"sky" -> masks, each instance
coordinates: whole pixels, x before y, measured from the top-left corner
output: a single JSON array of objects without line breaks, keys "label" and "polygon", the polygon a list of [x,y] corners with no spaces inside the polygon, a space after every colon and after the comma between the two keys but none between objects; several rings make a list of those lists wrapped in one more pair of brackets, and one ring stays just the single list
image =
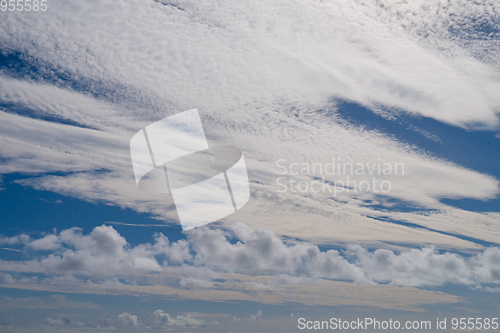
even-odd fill
[{"label": "sky", "polygon": [[[450,331],[453,318],[500,318],[500,93],[500,4],[495,1],[449,1],[319,0],[291,1],[169,0],[99,1],[47,0],[47,11],[0,10],[0,332],[300,332],[300,321],[373,318],[380,320],[431,321],[433,326],[425,331],[439,331],[435,320],[446,320]],[[136,186],[130,152],[130,141],[137,132],[160,119],[197,108],[209,146],[231,146],[242,150],[248,174],[251,198],[240,210],[214,223],[183,232],[172,194],[143,192]]]}]

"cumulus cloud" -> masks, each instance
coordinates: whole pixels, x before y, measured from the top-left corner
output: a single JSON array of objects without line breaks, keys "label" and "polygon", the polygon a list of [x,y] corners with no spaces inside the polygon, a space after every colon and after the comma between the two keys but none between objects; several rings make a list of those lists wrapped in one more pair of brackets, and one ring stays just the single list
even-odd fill
[{"label": "cumulus cloud", "polygon": [[152,316],[155,324],[161,327],[170,326],[178,326],[189,327],[204,326],[205,324],[204,320],[195,318],[189,314],[185,315],[177,315],[176,317],[172,317],[167,313],[162,310],[156,310]]},{"label": "cumulus cloud", "polygon": [[[243,319],[245,321],[261,321],[262,319],[263,314],[261,310],[256,310],[258,311],[254,314],[250,314],[248,317],[244,318]],[[232,317],[230,321],[230,323],[235,324],[241,323],[242,321],[242,318],[236,317]]]},{"label": "cumulus cloud", "polygon": [[66,316],[62,316],[62,317],[55,319],[49,317],[49,318],[46,319],[50,326],[61,327],[83,327],[84,325],[83,323],[76,321],[75,321],[70,317]]},{"label": "cumulus cloud", "polygon": [[0,283],[7,285],[16,283],[16,281],[12,276],[11,274],[1,273],[0,274]]},{"label": "cumulus cloud", "polygon": [[[182,288],[195,289],[214,288],[212,280],[222,273],[233,273],[249,275],[269,275],[275,277],[275,283],[282,285],[312,283],[316,279],[326,279],[348,281],[364,284],[388,284],[400,286],[436,286],[449,283],[473,286],[491,283],[500,283],[499,273],[500,251],[497,247],[491,247],[469,258],[450,252],[441,253],[431,246],[399,253],[385,249],[370,251],[358,245],[352,245],[343,250],[320,250],[316,245],[300,242],[285,242],[267,229],[251,229],[243,224],[237,224],[229,231],[204,227],[189,232],[187,239],[171,243],[163,234],[156,234],[153,243],[140,244],[133,247],[112,227],[104,225],[95,228],[89,235],[85,235],[77,228],[68,229],[54,235],[61,246],[53,253],[43,255],[30,245],[34,240],[25,244],[28,248],[38,254],[39,259],[21,263],[5,262],[1,269],[5,271],[29,271],[33,269],[41,270],[52,277],[44,283],[56,283],[71,284],[78,280],[74,277],[84,276],[91,281],[109,280],[111,284],[121,283],[118,279],[149,284],[177,283]],[[34,282],[24,277],[18,279],[8,273],[1,274],[3,284],[10,284]],[[265,288],[271,290],[276,287],[266,285]]]},{"label": "cumulus cloud", "polygon": [[25,243],[29,242],[29,236],[25,234],[23,234],[23,235],[11,237],[0,237],[0,245],[11,245],[21,243]]},{"label": "cumulus cloud", "polygon": [[[161,329],[169,329],[177,327],[190,327],[195,328],[201,326],[205,326],[205,323],[203,319],[199,319],[189,314],[185,315],[178,315],[174,317],[160,309],[158,309],[148,317],[146,316],[141,318],[126,311],[117,316],[116,324],[119,326],[140,329],[148,328]],[[113,320],[107,320],[106,326],[111,326]]]},{"label": "cumulus cloud", "polygon": [[119,315],[118,316],[119,323],[125,326],[137,326],[138,324],[138,320],[137,316],[129,314],[129,313],[125,311],[125,312]]},{"label": "cumulus cloud", "polygon": [[[94,229],[89,235],[82,235],[80,229],[74,228],[62,231],[58,236],[59,240],[67,246],[60,254],[52,254],[40,261],[41,265],[49,270],[62,273],[91,274],[108,276],[121,275],[126,275],[130,272],[158,272],[163,269],[154,256],[165,255],[173,263],[179,263],[189,257],[185,241],[176,242],[171,247],[168,240],[163,234],[156,235],[154,244],[144,244],[130,248],[127,242],[113,227],[103,225]],[[67,248],[74,246],[74,250]]]},{"label": "cumulus cloud", "polygon": [[260,321],[262,318],[263,313],[261,312],[263,311],[259,310],[254,314],[251,314],[248,319],[250,321]]},{"label": "cumulus cloud", "polygon": [[299,243],[292,245],[287,245],[269,230],[259,229],[250,230],[242,224],[238,224],[233,230],[236,237],[240,241],[232,245],[220,231],[206,228],[190,234],[189,239],[196,254],[194,260],[196,264],[206,265],[212,269],[238,273],[253,274],[288,274],[292,275],[311,274],[320,277],[360,281],[364,279],[363,273],[339,255],[338,251],[332,250],[322,253],[317,246]]},{"label": "cumulus cloud", "polygon": [[496,247],[492,247],[485,250],[481,255],[474,258],[472,262],[476,265],[475,272],[477,277],[480,282],[489,283],[500,283],[500,248]]},{"label": "cumulus cloud", "polygon": [[53,250],[59,247],[58,238],[56,235],[51,234],[44,237],[40,239],[34,240],[35,241],[29,243],[29,246],[36,250]]},{"label": "cumulus cloud", "polygon": [[447,252],[443,254],[439,254],[434,248],[413,249],[398,255],[391,251],[383,249],[379,249],[371,252],[359,246],[351,246],[346,254],[354,259],[356,265],[361,268],[367,277],[372,281],[383,283],[390,283],[396,285],[420,286],[425,285],[440,285],[446,283],[464,284],[468,285],[473,283],[473,278],[474,271],[467,264],[464,258],[456,254]]}]

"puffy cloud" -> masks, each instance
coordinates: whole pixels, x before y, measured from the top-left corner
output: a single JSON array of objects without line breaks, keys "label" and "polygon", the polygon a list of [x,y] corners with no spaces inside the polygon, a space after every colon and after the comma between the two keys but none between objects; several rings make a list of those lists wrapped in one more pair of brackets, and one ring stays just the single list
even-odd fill
[{"label": "puffy cloud", "polygon": [[170,315],[167,313],[165,313],[161,310],[157,310],[152,314],[155,323],[158,325],[167,325],[169,322],[170,324]]},{"label": "puffy cloud", "polygon": [[477,256],[473,259],[473,263],[478,266],[475,267],[475,272],[479,281],[486,283],[500,283],[500,248],[496,247],[491,247],[486,249],[483,253]]},{"label": "puffy cloud", "polygon": [[177,315],[175,318],[166,313],[162,310],[156,310],[152,316],[155,324],[159,326],[178,326],[189,327],[204,326],[205,324],[204,320],[195,318],[189,314],[185,315]]},{"label": "puffy cloud", "polygon": [[[251,229],[243,224],[237,224],[229,231],[204,227],[189,232],[187,240],[182,240],[172,243],[162,234],[157,234],[153,243],[139,244],[133,248],[113,227],[104,225],[95,228],[88,236],[75,227],[53,235],[57,238],[54,242],[62,245],[54,253],[42,255],[40,259],[21,263],[4,262],[1,270],[15,272],[41,270],[50,276],[44,283],[72,284],[79,280],[74,276],[83,276],[98,283],[113,285],[125,283],[172,284],[191,289],[213,288],[215,284],[211,280],[219,277],[223,273],[235,273],[249,275],[271,275],[279,285],[305,284],[314,283],[314,279],[326,279],[350,281],[366,284],[390,284],[400,286],[435,286],[449,283],[476,286],[486,283],[500,283],[500,248],[491,247],[469,258],[450,252],[440,253],[437,249],[430,247],[405,251],[399,253],[385,249],[370,251],[358,245],[352,245],[342,251],[332,250],[321,251],[317,246],[301,242],[285,242],[267,229]],[[7,273],[1,273],[2,284],[27,283],[37,281],[32,278],[17,278]],[[252,284],[255,288],[272,290],[276,287],[271,285]],[[35,251],[30,242],[26,245],[31,251]]]},{"label": "puffy cloud", "polygon": [[125,312],[117,316],[120,323],[121,324],[125,326],[137,326],[138,324],[138,320],[137,316],[129,314],[129,313],[125,311]]},{"label": "puffy cloud", "polygon": [[62,317],[55,319],[49,317],[49,318],[46,319],[50,326],[61,327],[83,327],[84,325],[83,323],[76,321],[75,321],[70,317],[66,316],[62,316]]},{"label": "puffy cloud", "polygon": [[[117,316],[117,324],[120,326],[125,326],[139,328],[149,328],[153,327],[159,329],[163,329],[171,327],[192,327],[205,326],[204,320],[196,318],[189,314],[185,315],[178,315],[174,317],[160,309],[157,309],[151,316],[151,320],[148,318],[141,318],[126,311]],[[108,319],[107,326],[111,326],[111,323]]]},{"label": "puffy cloud", "polygon": [[60,245],[58,242],[58,237],[55,235],[51,234],[44,237],[40,239],[35,240],[29,243],[30,247],[36,250],[53,250],[59,247]]},{"label": "puffy cloud", "polygon": [[283,274],[298,275],[303,274],[336,279],[363,281],[364,277],[362,272],[346,260],[335,250],[330,250],[322,253],[317,246],[300,243],[288,245],[267,229],[249,229],[242,224],[237,224],[233,230],[235,237],[240,241],[234,244],[228,241],[222,232],[214,229],[205,228],[189,234],[189,239],[196,254],[194,260],[196,264],[206,265],[215,270],[248,274]]},{"label": "puffy cloud", "polygon": [[0,273],[0,283],[6,285],[12,284],[16,283],[16,281],[11,274],[4,273]]},{"label": "puffy cloud", "polygon": [[263,318],[262,317],[263,314],[261,310],[258,310],[255,314],[251,314],[249,318],[248,319],[248,320],[253,321],[259,321]]},{"label": "puffy cloud", "polygon": [[396,285],[414,286],[433,285],[441,285],[445,283],[466,284],[464,285],[473,284],[474,272],[467,264],[465,259],[459,255],[447,252],[443,254],[439,254],[434,248],[413,249],[398,255],[391,251],[383,249],[379,249],[371,252],[359,246],[351,246],[346,254],[354,259],[356,265],[362,270],[369,280],[381,283],[388,283]]},{"label": "puffy cloud", "polygon": [[160,244],[156,243],[156,247],[139,246],[128,250],[126,241],[113,227],[103,225],[94,229],[89,236],[80,235],[80,230],[75,228],[63,231],[60,235],[60,239],[66,244],[70,246],[74,246],[75,250],[67,248],[59,255],[51,254],[39,263],[51,271],[63,273],[77,273],[103,275],[121,274],[126,275],[127,271],[134,272],[141,272],[160,271],[161,267],[153,256],[159,255],[163,250],[160,237]]},{"label": "puffy cloud", "polygon": [[[258,311],[254,314],[251,314],[247,317],[243,319],[243,320],[248,321],[261,321],[262,319],[263,314],[261,310],[256,310]],[[242,319],[243,318],[236,317],[232,317],[230,321],[230,323],[234,324],[238,324],[242,322]]]},{"label": "puffy cloud", "polygon": [[10,245],[21,244],[25,244],[29,242],[30,238],[28,235],[24,234],[23,234],[19,236],[9,237],[0,237],[0,245]]}]

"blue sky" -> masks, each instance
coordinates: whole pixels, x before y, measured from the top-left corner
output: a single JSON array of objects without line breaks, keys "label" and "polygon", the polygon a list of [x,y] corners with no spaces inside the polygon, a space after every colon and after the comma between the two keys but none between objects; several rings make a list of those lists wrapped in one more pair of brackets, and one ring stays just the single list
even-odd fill
[{"label": "blue sky", "polygon": [[[468,1],[392,3],[377,1],[234,2],[222,0],[199,3],[191,0],[139,1],[133,3],[50,1],[47,12],[0,11],[0,330],[7,332],[162,332],[298,332],[297,319],[320,320],[374,317],[380,320],[432,320],[457,317],[499,318],[500,266],[500,155],[499,4],[489,1],[474,3]],[[251,192],[250,201],[234,214],[203,227],[183,232],[171,195],[142,192],[136,187],[128,143],[136,132],[156,121],[197,107],[209,145],[238,147],[245,157]],[[404,165],[404,174],[384,173],[328,174],[323,167],[332,162],[354,165]],[[357,185],[375,180],[390,187],[389,191],[359,190]],[[321,165],[321,171],[294,174],[298,166]],[[290,183],[303,185],[304,190],[280,189]],[[338,192],[327,191],[326,184],[336,184]]]}]

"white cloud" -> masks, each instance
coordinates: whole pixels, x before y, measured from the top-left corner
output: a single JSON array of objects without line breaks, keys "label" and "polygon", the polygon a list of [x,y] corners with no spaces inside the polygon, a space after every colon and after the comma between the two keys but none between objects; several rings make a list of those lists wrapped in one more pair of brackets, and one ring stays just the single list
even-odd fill
[{"label": "white cloud", "polygon": [[4,273],[0,273],[0,283],[4,285],[14,284],[17,282],[13,277],[11,274]]},{"label": "white cloud", "polygon": [[[273,283],[281,285],[306,284],[316,283],[314,279],[344,280],[364,284],[390,284],[400,286],[436,286],[448,283],[475,286],[485,283],[500,283],[499,272],[500,250],[494,246],[469,258],[450,252],[439,253],[435,248],[421,248],[398,253],[385,249],[370,251],[358,245],[353,245],[342,251],[332,250],[322,251],[315,245],[304,243],[285,243],[269,230],[261,229],[251,229],[242,224],[237,224],[228,233],[218,229],[200,228],[188,233],[188,241],[182,240],[171,244],[162,234],[156,235],[154,242],[131,247],[115,229],[109,226],[96,227],[89,235],[84,235],[76,228],[65,230],[56,235],[61,248],[50,254],[37,255],[40,259],[24,262],[4,262],[0,270],[20,275],[17,279],[7,272],[1,275],[3,284],[33,283],[71,285],[78,281],[78,277],[86,277],[88,282],[101,283],[112,278],[108,284],[115,285],[121,278],[128,283],[139,283],[148,285],[171,284],[190,289],[205,289],[217,286],[211,280],[217,278],[223,273],[251,275],[268,275],[276,277]],[[23,277],[20,272],[44,271],[50,278],[39,281]],[[184,252],[192,252],[193,256],[185,257],[185,261],[169,260],[180,256],[171,255],[180,249]],[[266,289],[275,290],[274,286],[265,284]],[[258,283],[249,284],[255,288],[260,288]]]},{"label": "white cloud", "polygon": [[174,326],[191,327],[204,326],[205,324],[204,320],[195,318],[189,314],[185,315],[177,315],[176,317],[172,317],[167,313],[163,312],[163,310],[156,310],[153,314],[153,319],[155,324],[162,327],[167,326]]},{"label": "white cloud", "polygon": [[83,323],[76,321],[75,321],[70,317],[66,316],[62,316],[62,317],[55,319],[51,318],[47,318],[47,322],[52,326],[61,327],[59,326],[66,327],[70,326],[77,327],[83,327],[84,325]]},{"label": "white cloud", "polygon": [[12,245],[21,243],[25,243],[29,242],[30,238],[28,235],[24,234],[23,234],[19,236],[9,237],[0,237],[0,245]]},{"label": "white cloud", "polygon": [[209,288],[213,287],[213,283],[209,281],[200,279],[197,279],[189,277],[184,277],[180,280],[179,285],[184,288],[194,289],[201,288],[199,289]]},{"label": "white cloud", "polygon": [[52,234],[44,237],[40,239],[34,240],[35,241],[29,243],[29,246],[36,250],[53,250],[59,247],[60,245],[58,242],[58,238],[56,235]]},{"label": "white cloud", "polygon": [[[337,118],[337,110],[330,100],[337,97],[373,107],[386,106],[465,127],[477,123],[493,126],[498,123],[498,50],[493,39],[475,40],[474,19],[495,20],[499,4],[455,1],[444,4],[420,2],[406,3],[354,2],[308,1],[292,4],[281,1],[266,4],[256,1],[243,4],[225,0],[205,3],[190,1],[162,3],[140,0],[133,4],[104,1],[96,5],[72,0],[51,5],[51,15],[10,15],[0,22],[0,42],[7,51],[14,50],[34,59],[49,74],[53,68],[67,76],[67,80],[52,79],[27,81],[6,69],[0,76],[0,103],[29,109],[37,116],[70,121],[84,127],[59,124],[0,111],[0,156],[8,162],[0,164],[0,172],[69,172],[67,176],[47,176],[21,181],[27,185],[93,201],[100,201],[157,215],[166,220],[175,220],[175,208],[165,198],[139,192],[134,185],[128,147],[130,136],[147,123],[195,106],[200,109],[211,143],[236,145],[244,150],[252,184],[252,201],[235,218],[257,226],[267,226],[278,234],[331,243],[359,242],[378,247],[397,242],[403,246],[434,243],[443,248],[477,249],[481,246],[441,233],[385,223],[374,219],[383,215],[363,204],[383,200],[373,193],[342,194],[334,202],[329,194],[278,195],[275,190],[275,161],[282,157],[291,162],[313,161],[326,164],[334,155],[365,164],[381,159],[405,164],[405,177],[387,177],[393,185],[390,197],[440,210],[437,214],[384,213],[437,231],[467,235],[494,243],[500,234],[497,216],[452,210],[439,202],[441,198],[495,199],[499,194],[498,179],[426,155],[390,137],[350,126]],[[286,245],[270,231],[235,228],[240,244],[230,244],[219,231],[203,230],[190,236],[192,242],[170,242],[160,234],[153,243],[132,247],[113,228],[102,226],[85,236],[77,228],[33,240],[26,236],[0,239],[0,244],[20,244],[31,250],[53,250],[53,254],[27,264],[1,263],[1,267],[45,271],[50,274],[85,274],[106,280],[115,275],[136,277],[139,272],[158,273],[168,270],[176,274],[175,284],[187,287],[211,286],[204,276],[216,276],[215,271],[250,274],[303,275],[325,278],[410,285],[496,281],[492,250],[478,257],[477,270],[459,256],[441,255],[428,248],[402,254],[351,249],[358,259],[354,264],[337,251],[323,252],[311,244]],[[387,275],[370,266],[371,260],[386,260]],[[426,276],[415,276],[412,264],[423,263]],[[15,276],[2,275],[7,284],[17,281]],[[488,52],[478,44],[488,44]]]},{"label": "white cloud", "polygon": [[492,247],[487,249],[480,255],[476,257],[473,261],[476,265],[475,272],[477,276],[478,280],[484,283],[500,283],[500,248],[496,247]]},{"label": "white cloud", "polygon": [[[195,328],[201,326],[205,326],[205,323],[203,319],[199,319],[189,314],[185,315],[178,315],[174,317],[160,309],[157,309],[151,316],[151,321],[147,318],[141,318],[126,311],[116,317],[118,326],[130,327],[136,329],[166,329],[170,330],[174,327],[190,327]],[[112,326],[109,321],[106,326]]]},{"label": "white cloud", "polygon": [[258,310],[255,314],[251,314],[248,319],[250,321],[258,321],[262,320],[262,316],[263,314],[261,310]]},{"label": "white cloud", "polygon": [[[484,57],[485,53],[498,54],[498,48],[489,41],[474,36],[474,32],[458,37],[449,31],[450,26],[471,26],[476,19],[495,21],[498,6],[492,3],[471,3],[464,0],[443,5],[438,3],[428,6],[423,0],[411,5],[403,3],[385,3],[382,8],[377,0],[349,3],[312,0],[295,4],[280,2],[265,4],[255,1],[243,4],[225,1],[203,3],[188,1],[176,3],[182,10],[166,5],[144,1],[116,6],[106,2],[100,3],[93,14],[82,15],[91,5],[79,3],[54,4],[50,16],[43,15],[24,17],[12,15],[2,22],[2,45],[33,55],[83,82],[90,81],[102,85],[104,96],[112,81],[123,100],[135,101],[134,93],[148,100],[156,110],[161,102],[170,101],[169,109],[184,108],[194,95],[205,106],[234,108],[238,104],[243,105],[260,101],[301,101],[307,99],[318,104],[335,95],[366,104],[375,103],[389,105],[456,124],[495,121],[495,109],[500,103],[495,93],[498,85],[496,65]],[[58,27],[66,22],[76,22],[63,34]],[[478,57],[473,57],[480,45],[486,45]],[[114,43],[109,43],[109,36],[114,36]],[[107,21],[99,13],[107,13]],[[468,31],[460,28],[453,31]]]},{"label": "white cloud", "polygon": [[95,99],[67,89],[62,89],[49,84],[42,84],[31,82],[18,80],[0,75],[0,101],[6,104],[31,110],[35,113],[35,116],[46,117],[52,117],[57,120],[64,121],[69,121],[75,125],[85,127],[112,132],[135,129],[135,125],[141,125],[131,117],[120,115],[120,110],[116,105]]},{"label": "white cloud", "polygon": [[450,253],[438,254],[436,250],[432,248],[414,249],[397,255],[392,251],[381,249],[371,252],[359,246],[351,246],[348,255],[352,255],[355,259],[356,265],[360,267],[369,279],[381,283],[388,283],[396,285],[418,286],[429,285],[441,285],[445,283],[463,284],[468,285],[473,283],[474,270],[467,266],[466,260],[462,257],[456,254]]},{"label": "white cloud", "polygon": [[[136,272],[141,272],[160,271],[161,267],[153,256],[155,254],[159,255],[163,251],[167,252],[168,248],[163,248],[161,244],[156,243],[156,248],[146,245],[128,249],[126,240],[122,236],[118,234],[114,228],[107,226],[101,226],[94,229],[90,235],[86,236],[81,235],[79,230],[75,228],[61,232],[60,238],[67,244],[76,248],[76,250],[67,249],[59,255],[50,255],[39,263],[51,271],[64,273],[68,272],[73,273],[93,274],[100,275],[127,274],[127,271]],[[159,235],[157,239],[161,242],[164,236]]]},{"label": "white cloud", "polygon": [[288,274],[292,275],[309,274],[322,277],[360,281],[364,280],[363,273],[339,255],[338,251],[332,250],[322,253],[317,246],[299,243],[292,245],[286,245],[273,233],[264,229],[257,229],[251,230],[242,224],[238,224],[234,229],[235,235],[240,242],[232,245],[219,230],[203,229],[189,234],[189,240],[196,254],[194,259],[195,263],[205,265],[215,270],[248,274]]},{"label": "white cloud", "polygon": [[137,326],[138,324],[138,320],[137,316],[129,314],[129,313],[125,311],[125,312],[119,315],[118,314],[118,319],[121,324],[125,326]]},{"label": "white cloud", "polygon": [[[230,111],[230,104],[216,108],[210,101],[203,110],[205,123],[212,141],[223,144],[231,143],[244,150],[252,182],[253,200],[274,210],[286,211],[279,201],[291,199],[285,195],[276,196],[269,202],[268,198],[276,193],[275,161],[283,157],[292,162],[300,162],[305,158],[318,163],[329,163],[334,155],[365,164],[375,162],[380,158],[388,161],[404,163],[407,172],[404,177],[381,177],[391,182],[392,189],[388,196],[432,208],[442,209],[447,207],[438,201],[442,198],[471,198],[481,200],[495,198],[499,192],[498,180],[438,159],[428,157],[388,137],[339,124],[335,118],[335,108],[330,105],[300,102],[290,99],[282,103],[271,103],[263,107],[251,102],[245,111]],[[177,219],[172,202],[167,199],[138,191],[134,185],[131,170],[128,141],[136,129],[143,127],[147,119],[163,117],[167,114],[143,113],[128,109],[120,110],[118,105],[93,99],[87,95],[44,84],[29,83],[1,76],[0,82],[6,91],[1,97],[5,102],[39,109],[48,114],[77,122],[96,130],[51,123],[1,112],[0,134],[4,143],[0,149],[0,154],[10,162],[0,166],[0,172],[70,172],[68,176],[47,176],[23,180],[22,184],[77,197],[84,200],[101,201],[154,214],[171,221]],[[349,215],[347,224],[352,225],[353,218],[363,227],[372,229],[367,238],[358,240],[366,243],[393,242],[392,235],[397,234],[403,243],[423,243],[430,239],[437,244],[457,248],[474,247],[466,242],[436,234],[416,232],[408,227],[404,240],[395,226],[391,232],[387,232],[387,224],[375,223],[364,214],[350,214],[366,201],[379,199],[374,192],[358,194],[355,200],[351,194],[340,194],[339,199],[347,202],[340,207],[329,207],[329,193],[310,197],[308,192],[291,198],[292,205],[302,204],[316,215],[305,214],[312,219],[320,219],[327,214]],[[305,216],[295,216],[295,231],[276,218],[273,224],[275,232],[299,237]],[[349,236],[350,230],[340,229],[333,233],[331,228],[323,228],[307,239],[311,241],[320,236],[337,241]],[[254,211],[248,217],[242,216],[242,220],[257,226],[261,219],[254,219]],[[327,107],[334,113],[325,116],[316,110]],[[428,222],[417,216],[411,223],[423,224]],[[286,112],[291,109],[297,109],[294,119]],[[284,123],[289,130],[281,132]],[[367,177],[357,177],[358,183]],[[475,232],[471,226],[465,232]],[[201,97],[200,105],[205,103]],[[489,237],[484,233],[481,237]]]},{"label": "white cloud", "polygon": [[[383,241],[394,242],[389,236],[399,233],[396,227],[377,223],[365,217],[374,211],[359,213],[359,205],[379,199],[375,193],[338,194],[338,199],[343,202],[342,207],[331,207],[331,193],[301,193],[292,195],[276,193],[277,188],[276,161],[282,157],[290,162],[302,162],[306,151],[308,159],[316,163],[330,164],[333,156],[364,163],[376,163],[378,158],[393,163],[405,163],[405,177],[383,176],[378,179],[391,181],[392,188],[388,196],[428,207],[442,209],[447,207],[439,202],[439,198],[460,198],[489,199],[498,195],[498,181],[490,177],[449,163],[424,156],[397,142],[378,134],[344,127],[330,119],[328,132],[303,123],[323,124],[325,120],[317,116],[299,116],[299,122],[291,121],[286,114],[277,114],[274,119],[266,119],[266,126],[279,127],[281,122],[287,122],[294,130],[288,134],[271,131],[268,138],[258,139],[252,134],[264,125],[253,121],[246,127],[248,132],[242,132],[236,124],[226,127],[220,127],[228,121],[214,114],[208,127],[218,134],[233,132],[233,145],[244,149],[252,183],[252,199],[256,205],[265,206],[283,216],[288,207],[279,203],[286,199],[292,206],[305,205],[303,211],[310,210],[306,215],[316,220],[333,213],[340,217],[344,213],[351,214],[349,225],[355,219],[366,227],[372,229],[368,239],[358,239],[367,242]],[[3,120],[0,125],[4,143],[0,149],[0,154],[9,160],[8,164],[0,166],[2,172],[71,172],[65,176],[45,176],[23,180],[21,184],[76,197],[84,200],[101,201],[154,214],[171,221],[177,219],[171,199],[138,191],[134,185],[128,148],[128,140],[133,133],[119,131],[99,131],[51,123],[4,113],[0,113]],[[297,237],[301,232],[305,217],[298,214],[288,218],[287,224],[296,226],[296,233],[277,218],[272,224],[275,232]],[[337,240],[347,237],[351,232],[340,229],[333,233],[326,228],[318,231],[314,235]],[[460,241],[434,234],[433,239],[436,244],[460,247],[470,246]],[[407,241],[398,235],[402,242],[425,242],[430,237],[408,228]],[[257,226],[263,226],[269,223],[257,224],[263,219],[255,219],[252,211],[247,217],[244,210],[238,214],[244,222]],[[298,137],[314,137],[315,141],[295,144],[293,150],[285,148]],[[419,224],[426,223],[422,218],[413,216],[411,222]],[[358,183],[367,179],[366,175],[353,177]],[[464,230],[465,234],[474,232],[475,228],[471,227]],[[297,178],[311,181],[311,175]],[[333,177],[332,181],[345,180],[344,177]],[[89,125],[101,126],[91,122],[93,118],[88,117]],[[386,227],[395,229],[388,233]],[[484,232],[480,237],[489,237]],[[313,236],[307,240],[316,241]]]}]

